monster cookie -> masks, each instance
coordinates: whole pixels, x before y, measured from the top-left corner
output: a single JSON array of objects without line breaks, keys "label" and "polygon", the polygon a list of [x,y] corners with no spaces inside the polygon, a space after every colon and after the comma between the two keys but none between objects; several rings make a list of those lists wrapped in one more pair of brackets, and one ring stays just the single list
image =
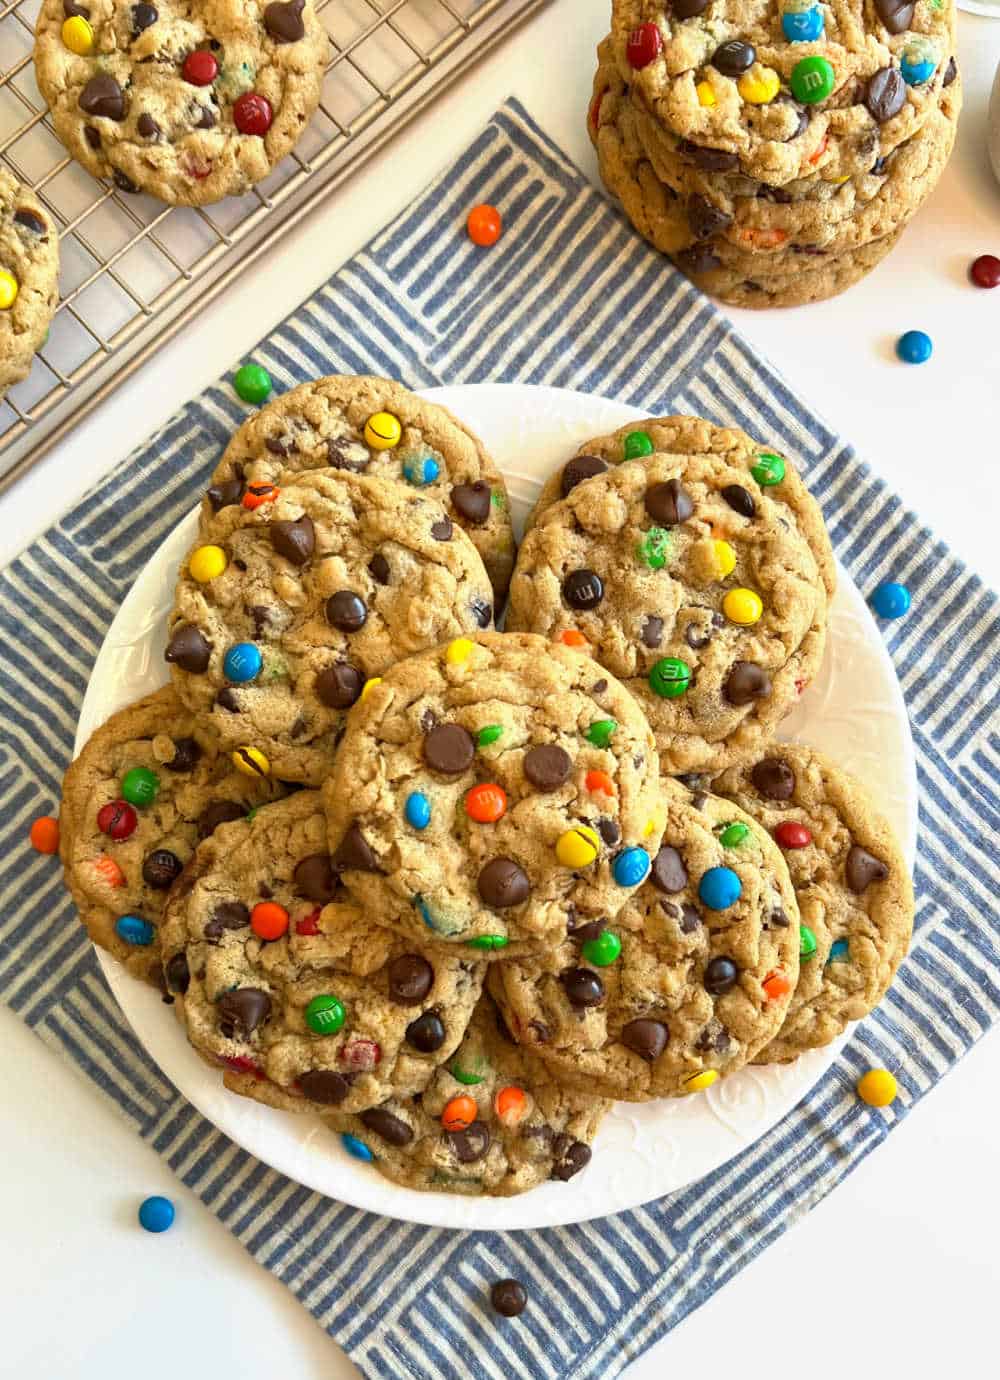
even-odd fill
[{"label": "monster cookie", "polygon": [[749,517],[755,509],[754,493],[759,489],[753,472],[766,463],[769,467],[767,495],[771,501],[784,506],[813,552],[829,596],[836,591],[835,561],[821,511],[804,484],[793,464],[737,429],[720,427],[696,417],[670,416],[625,424],[612,434],[587,440],[570,460],[546,481],[525,526],[529,531],[554,503],[567,496],[577,484],[626,460],[654,452],[716,457],[725,465],[745,470],[744,493],[731,495]]},{"label": "monster cookie", "polygon": [[454,522],[465,529],[482,557],[499,603],[506,593],[515,554],[507,495],[502,477],[480,441],[450,412],[413,394],[396,382],[369,376],[332,376],[301,385],[253,414],[236,432],[214,473],[203,506],[203,522],[227,504],[238,503],[250,483],[279,482],[283,473],[326,468],[362,472],[371,477],[397,479],[443,505]]},{"label": "monster cookie", "polygon": [[168,891],[199,843],[224,821],[242,821],[254,807],[283,795],[280,785],[236,771],[205,722],[187,712],[169,685],[118,712],[93,734],[65,775],[60,816],[60,846],[65,878],[90,937],[139,976],[157,982],[160,965],[159,923]]},{"label": "monster cookie", "polygon": [[653,454],[587,478],[544,513],[522,543],[512,584],[508,628],[583,640],[600,665],[617,675],[639,700],[654,731],[664,771],[674,773],[721,769],[753,755],[819,668],[825,641],[827,594],[808,544],[768,496],[768,489],[786,470],[780,457],[761,452],[750,471],[709,456]]},{"label": "monster cookie", "polygon": [[773,742],[759,759],[724,773],[711,788],[739,805],[781,846],[795,890],[803,926],[802,966],[785,1024],[759,1056],[759,1062],[785,1061],[834,1039],[850,1021],[863,1017],[882,999],[908,946],[913,924],[914,900],[908,870],[892,832],[857,781],[811,748]]},{"label": "monster cookie", "polygon": [[318,792],[304,791],[256,812],[249,825],[225,825],[200,846],[168,903],[162,939],[165,980],[193,1047],[206,1059],[237,1075],[230,1084],[273,1105],[315,1111],[314,1103],[360,1113],[392,1096],[418,1093],[460,1042],[480,993],[484,968],[470,955],[424,954],[373,922],[345,896],[327,850],[325,821]]},{"label": "monster cookie", "polygon": [[514,1037],[536,1052],[563,1084],[633,1102],[700,1091],[753,1059],[778,1031],[786,1017],[799,966],[799,915],[788,872],[777,844],[734,805],[700,793],[692,797],[681,785],[665,779],[662,794],[667,827],[648,880],[613,919],[571,925],[561,944],[538,958],[514,958],[491,971],[489,983]]},{"label": "monster cookie", "polygon": [[30,192],[0,167],[0,399],[8,388],[28,376],[35,353],[43,342],[58,301],[59,247],[58,235],[49,213]]},{"label": "monster cookie", "polygon": [[632,696],[589,657],[537,637],[486,633],[406,660],[389,669],[352,714],[324,794],[334,859],[347,887],[367,913],[418,942],[462,945],[489,958],[521,950],[535,951],[563,935],[568,916],[614,915],[645,876],[659,839],[657,756],[650,730]]},{"label": "monster cookie", "polygon": [[738,168],[748,178],[776,187],[815,172],[840,178],[868,172],[877,159],[913,135],[935,108],[949,76],[954,45],[954,5],[923,0],[837,0],[821,5],[804,0],[783,0],[773,5],[748,5],[742,0],[699,0],[613,0],[612,44],[617,70],[656,121],[721,171]]},{"label": "monster cookie", "polygon": [[189,553],[179,574],[166,654],[181,700],[211,723],[245,768],[297,782],[319,784],[328,772],[347,709],[360,698],[365,683],[400,657],[492,623],[492,590],[475,547],[438,504],[395,483],[346,472],[321,471],[289,475],[280,485],[252,482],[237,503],[228,504],[202,526],[200,544]]},{"label": "monster cookie", "polygon": [[380,1173],[402,1186],[422,1190],[506,1196],[522,1193],[547,1180],[567,1181],[586,1167],[591,1158],[591,1142],[611,1102],[563,1087],[530,1051],[513,1043],[490,999],[481,999],[462,1044],[450,1060],[440,1065],[421,1097],[396,1098],[354,1117],[335,1111],[323,1117],[356,1156],[373,1160]]},{"label": "monster cookie", "polygon": [[198,0],[157,0],[156,4],[109,0],[44,0],[36,23],[35,68],[39,87],[49,106],[55,130],[72,155],[95,176],[112,178],[122,192],[142,191],[174,204],[201,205],[244,193],[267,176],[296,143],[318,104],[329,43],[311,0]]}]

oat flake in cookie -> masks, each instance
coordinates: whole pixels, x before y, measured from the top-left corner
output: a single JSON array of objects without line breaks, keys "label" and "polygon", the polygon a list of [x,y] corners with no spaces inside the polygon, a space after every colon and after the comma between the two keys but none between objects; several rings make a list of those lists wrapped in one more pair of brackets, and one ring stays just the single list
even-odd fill
[{"label": "oat flake in cookie", "polygon": [[392,482],[349,473],[329,471],[288,475],[280,484],[250,483],[240,502],[227,505],[201,527],[201,539],[180,568],[166,651],[179,695],[192,710],[205,716],[228,746],[242,756],[245,767],[290,781],[318,785],[328,772],[348,709],[359,700],[366,680],[378,676],[398,658],[492,624],[492,589],[474,546],[437,503]]},{"label": "oat flake in cookie", "polygon": [[862,1018],[882,999],[908,946],[913,926],[914,900],[908,869],[892,832],[859,782],[810,747],[772,742],[756,760],[726,772],[713,783],[712,789],[737,803],[776,839],[789,869],[804,927],[800,976],[783,1028],[759,1056],[759,1062],[783,1061],[835,1039],[850,1021]]},{"label": "oat flake in cookie", "polygon": [[398,480],[444,506],[450,519],[465,530],[481,555],[499,603],[505,597],[515,555],[507,492],[501,475],[479,439],[445,408],[422,399],[396,382],[372,376],[331,376],[300,385],[250,416],[236,432],[214,472],[203,505],[203,522],[226,505],[239,502],[250,483],[278,482],[281,474],[327,468]]},{"label": "oat flake in cookie", "polygon": [[143,191],[171,204],[202,205],[244,193],[267,176],[298,140],[318,104],[329,45],[312,0],[171,0],[137,4],[124,0],[43,0],[36,28],[35,71],[56,131],[74,158],[96,177],[112,178],[121,192]]},{"label": "oat flake in cookie", "polygon": [[160,922],[168,891],[200,842],[223,822],[244,821],[251,810],[286,793],[278,782],[249,777],[235,769],[206,723],[185,709],[172,687],[168,686],[116,713],[92,735],[65,775],[60,816],[60,849],[65,878],[90,937],[120,960],[133,974],[158,984],[160,977]]},{"label": "oat flake in cookie", "polygon": [[653,729],[664,771],[675,773],[721,769],[752,754],[780,722],[819,667],[825,642],[827,597],[812,551],[767,491],[786,472],[782,457],[762,452],[750,471],[708,455],[650,454],[651,442],[639,425],[624,454],[643,456],[584,479],[544,513],[522,543],[512,583],[508,627],[558,638],[567,634],[584,638],[598,663],[620,678],[639,701]]},{"label": "oat flake in cookie", "polygon": [[359,1113],[391,1096],[417,1093],[460,1042],[480,993],[484,968],[472,955],[425,953],[374,923],[342,892],[326,846],[325,822],[317,792],[303,791],[257,812],[248,827],[226,825],[201,846],[168,903],[163,932],[164,976],[192,1045],[207,1061],[225,1067],[227,1086],[272,1105],[306,1112],[332,1106]]},{"label": "oat flake in cookie", "polygon": [[0,167],[0,399],[8,388],[28,376],[34,355],[43,342],[58,301],[59,245],[57,230],[48,212],[31,192]]},{"label": "oat flake in cookie", "polygon": [[663,785],[666,830],[649,879],[614,919],[570,927],[561,945],[538,959],[515,959],[490,971],[490,987],[514,1036],[537,1054],[563,1083],[614,1098],[635,1101],[699,1092],[753,1059],[784,1021],[799,965],[798,912],[788,873],[776,844],[735,806],[702,793],[693,797],[680,785],[666,778]]},{"label": "oat flake in cookie", "polygon": [[386,1178],[412,1189],[512,1197],[548,1180],[567,1181],[585,1169],[592,1157],[591,1142],[611,1102],[560,1086],[540,1059],[512,1041],[492,1001],[483,996],[461,1045],[438,1069],[420,1098],[395,1098],[356,1117],[334,1111],[324,1117],[332,1129],[360,1141],[373,1157],[376,1169]]},{"label": "oat flake in cookie", "polygon": [[592,659],[534,636],[484,633],[396,664],[352,714],[324,794],[334,859],[348,889],[368,913],[418,942],[464,945],[490,959],[543,946],[562,936],[569,916],[615,914],[646,874],[663,825],[658,816],[657,755],[649,728],[631,695]]}]

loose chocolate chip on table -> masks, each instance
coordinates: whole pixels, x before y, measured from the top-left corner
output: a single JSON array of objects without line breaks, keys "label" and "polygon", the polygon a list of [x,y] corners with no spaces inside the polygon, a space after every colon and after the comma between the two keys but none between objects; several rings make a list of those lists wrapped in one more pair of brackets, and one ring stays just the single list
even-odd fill
[{"label": "loose chocolate chip on table", "polygon": [[312,1070],[300,1074],[297,1081],[303,1093],[309,1100],[325,1105],[337,1105],[343,1101],[350,1089],[349,1081],[337,1072],[329,1070]]},{"label": "loose chocolate chip on table", "polygon": [[315,547],[315,529],[311,518],[306,514],[295,520],[277,521],[270,523],[270,534],[272,545],[277,553],[299,567],[305,565],[313,554]]},{"label": "loose chocolate chip on table", "polygon": [[590,455],[578,455],[572,459],[564,466],[561,476],[561,493],[564,498],[580,483],[589,478],[605,472],[608,468],[607,463],[598,457]]},{"label": "loose chocolate chip on table", "polygon": [[403,954],[392,960],[387,969],[388,988],[391,999],[401,1005],[418,1005],[427,995],[433,986],[434,970],[429,961],[422,956],[414,954]]},{"label": "loose chocolate chip on table", "polygon": [[661,526],[668,527],[684,522],[693,514],[693,504],[691,498],[678,479],[672,479],[665,482],[656,484],[647,489],[644,501],[647,513]]},{"label": "loose chocolate chip on table", "polygon": [[736,983],[738,976],[738,969],[736,965],[729,957],[718,956],[710,960],[706,967],[704,975],[704,985],[707,991],[713,995],[722,995],[731,989]]},{"label": "loose chocolate chip on table", "polygon": [[142,875],[145,882],[154,889],[161,890],[168,888],[184,868],[182,862],[174,853],[166,849],[157,849],[148,854],[143,862]]},{"label": "loose chocolate chip on table", "polygon": [[377,552],[369,562],[368,569],[374,580],[381,585],[388,585],[390,577],[390,568],[387,560],[383,554]]},{"label": "loose chocolate chip on table", "polygon": [[125,118],[125,101],[123,89],[114,77],[106,73],[99,73],[85,85],[79,97],[79,107],[87,114],[119,122]]},{"label": "loose chocolate chip on table", "polygon": [[155,6],[147,3],[140,3],[132,5],[132,28],[133,36],[137,36],[157,22],[159,16]]},{"label": "loose chocolate chip on table", "polygon": [[165,653],[165,660],[192,674],[202,674],[207,670],[211,653],[211,645],[198,629],[185,623],[172,634]]},{"label": "loose chocolate chip on table", "polygon": [[269,1017],[271,1010],[271,1000],[267,992],[254,988],[240,988],[223,994],[217,1003],[221,1033],[227,1038],[247,1038]]},{"label": "loose chocolate chip on table", "polygon": [[376,856],[357,823],[351,823],[332,858],[333,866],[339,870],[379,871]]},{"label": "loose chocolate chip on table", "polygon": [[516,862],[508,858],[493,858],[482,868],[477,879],[478,893],[485,905],[495,910],[507,909],[521,904],[529,897],[531,888],[527,875]]},{"label": "loose chocolate chip on table", "polygon": [[527,1303],[527,1294],[523,1285],[515,1279],[507,1279],[496,1282],[491,1289],[491,1302],[495,1311],[504,1317],[514,1317],[519,1315],[524,1309]]},{"label": "loose chocolate chip on table", "polygon": [[668,1028],[660,1021],[649,1018],[639,1018],[628,1023],[622,1030],[620,1038],[623,1044],[650,1064],[660,1057],[666,1047],[668,1039]]},{"label": "loose chocolate chip on table", "polygon": [[543,744],[531,748],[526,754],[523,761],[524,772],[529,782],[539,790],[546,792],[555,790],[567,781],[572,769],[572,759],[564,749],[555,744]]},{"label": "loose chocolate chip on table", "polygon": [[725,683],[724,696],[729,703],[738,706],[744,706],[755,700],[769,697],[771,692],[771,680],[767,673],[756,663],[738,660],[733,666]]},{"label": "loose chocolate chip on table", "polygon": [[490,485],[484,481],[478,481],[472,484],[455,485],[451,491],[451,501],[458,514],[467,521],[477,525],[485,522],[489,516],[492,497]]},{"label": "loose chocolate chip on table", "polygon": [[906,102],[906,84],[897,68],[887,67],[875,72],[868,81],[864,99],[865,106],[874,119],[879,123],[884,123],[900,112]]},{"label": "loose chocolate chip on table", "polygon": [[747,489],[738,485],[727,485],[721,491],[722,497],[730,508],[742,516],[749,518],[754,518],[756,511],[754,499]]},{"label": "loose chocolate chip on table", "polygon": [[298,862],[293,872],[293,881],[296,894],[318,903],[326,903],[332,899],[337,889],[337,878],[330,855],[324,851],[305,857]]},{"label": "loose chocolate chip on table", "polygon": [[599,575],[588,569],[578,569],[569,573],[564,580],[562,586],[563,597],[569,606],[578,610],[588,610],[597,607],[604,598],[604,585]]},{"label": "loose chocolate chip on table", "polygon": [[687,216],[690,229],[697,239],[706,239],[726,228],[732,221],[732,215],[717,207],[706,198],[698,194],[689,198],[687,205]]},{"label": "loose chocolate chip on table", "polygon": [[856,894],[862,893],[871,882],[884,880],[888,875],[889,870],[886,864],[858,845],[852,845],[848,853],[845,868],[845,873],[848,886]]},{"label": "loose chocolate chip on table", "polygon": [[183,994],[187,992],[190,980],[190,973],[186,956],[182,951],[172,955],[164,967],[164,977],[169,990]]},{"label": "loose chocolate chip on table", "polygon": [[206,495],[212,508],[213,512],[219,512],[222,508],[239,503],[243,495],[244,485],[242,478],[236,477],[209,487],[206,491]]},{"label": "loose chocolate chip on table", "polygon": [[454,723],[437,725],[425,736],[423,746],[424,760],[431,769],[447,776],[457,776],[469,768],[475,756],[475,741],[463,726]]},{"label": "loose chocolate chip on table", "polygon": [[445,1026],[440,1016],[435,1011],[428,1011],[419,1016],[406,1027],[406,1042],[421,1053],[433,1053],[442,1047],[446,1037]]},{"label": "loose chocolate chip on table", "polygon": [[431,534],[434,539],[440,541],[448,541],[452,539],[453,533],[453,526],[450,520],[446,517],[436,522],[431,526]]},{"label": "loose chocolate chip on table", "polygon": [[250,913],[248,907],[239,901],[219,902],[204,928],[204,936],[206,940],[215,941],[226,931],[237,931],[250,926]]},{"label": "loose chocolate chip on table", "polygon": [[304,0],[288,0],[287,3],[269,3],[264,12],[264,25],[269,35],[278,43],[291,43],[304,38],[305,30],[302,14],[304,7]]},{"label": "loose chocolate chip on table", "polygon": [[198,828],[200,837],[205,838],[212,834],[220,824],[231,822],[245,817],[246,809],[238,803],[226,800],[211,802],[202,812],[198,821]]},{"label": "loose chocolate chip on table", "polygon": [[491,1136],[488,1126],[480,1120],[475,1120],[465,1130],[446,1132],[447,1142],[460,1163],[473,1163],[482,1158],[488,1152],[491,1142]]},{"label": "loose chocolate chip on table", "polygon": [[561,1133],[552,1141],[552,1150],[555,1161],[550,1177],[562,1181],[567,1181],[578,1173],[590,1162],[592,1155],[591,1148],[582,1142],[575,1140],[566,1133]]},{"label": "loose chocolate chip on table", "polygon": [[353,591],[342,590],[336,592],[327,599],[325,608],[326,618],[331,625],[341,631],[351,633],[358,631],[364,626],[368,616],[368,609],[363,599]]},{"label": "loose chocolate chip on table", "polygon": [[679,152],[702,170],[713,172],[723,172],[736,170],[739,165],[738,155],[727,151],[698,145],[683,139],[679,146]]},{"label": "loose chocolate chip on table", "polygon": [[323,670],[316,676],[315,685],[316,693],[321,702],[329,708],[342,709],[348,708],[356,702],[360,695],[365,683],[365,676],[361,671],[348,663],[341,662]]},{"label": "loose chocolate chip on table", "polygon": [[687,871],[680,853],[674,846],[664,845],[658,851],[651,868],[651,880],[658,890],[667,894],[675,894],[683,890],[687,883],[688,877]]},{"label": "loose chocolate chip on table", "polygon": [[661,645],[664,625],[662,618],[652,615],[646,615],[640,634],[643,644],[647,647],[655,649]]},{"label": "loose chocolate chip on table", "polygon": [[789,800],[794,792],[796,781],[795,775],[789,764],[780,758],[773,757],[763,759],[754,765],[750,774],[752,783],[760,794],[769,800]]},{"label": "loose chocolate chip on table", "polygon": [[48,228],[44,220],[35,212],[27,208],[19,208],[14,214],[14,223],[28,230],[37,235],[46,235]]},{"label": "loose chocolate chip on table", "polygon": [[185,737],[174,740],[175,755],[171,761],[165,764],[167,769],[176,772],[187,772],[192,770],[202,755],[200,747],[195,739],[191,737]]},{"label": "loose chocolate chip on table", "polygon": [[716,49],[711,61],[718,71],[724,75],[735,78],[740,76],[752,66],[756,59],[756,53],[753,45],[743,40],[733,39],[723,43]]},{"label": "loose chocolate chip on table", "polygon": [[896,35],[910,28],[915,8],[914,0],[874,0],[875,11],[887,31],[891,34]]},{"label": "loose chocolate chip on table", "polygon": [[590,969],[576,968],[565,971],[560,977],[568,999],[571,1005],[578,1008],[591,1008],[599,1005],[605,1000],[605,989],[600,977]]}]

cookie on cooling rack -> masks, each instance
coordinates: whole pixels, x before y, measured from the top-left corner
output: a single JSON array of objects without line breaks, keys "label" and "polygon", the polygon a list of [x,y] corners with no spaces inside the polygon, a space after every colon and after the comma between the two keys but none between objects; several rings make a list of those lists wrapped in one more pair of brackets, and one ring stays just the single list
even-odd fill
[{"label": "cookie on cooling rack", "polygon": [[56,227],[49,213],[29,190],[0,167],[0,399],[8,388],[28,376],[35,353],[43,343],[58,302],[59,240]]}]

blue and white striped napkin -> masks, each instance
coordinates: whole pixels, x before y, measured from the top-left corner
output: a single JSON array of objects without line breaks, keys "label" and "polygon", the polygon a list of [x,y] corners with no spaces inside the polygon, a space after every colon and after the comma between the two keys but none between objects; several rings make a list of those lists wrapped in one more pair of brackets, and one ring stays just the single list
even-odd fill
[{"label": "blue and white striped napkin", "polygon": [[[406,1380],[611,1377],[712,1293],[841,1181],[1000,1015],[1000,947],[989,857],[1000,826],[1000,757],[995,719],[1000,641],[997,602],[738,335],[714,307],[640,241],[516,102],[509,102],[439,180],[252,353],[283,389],[329,372],[383,372],[416,387],[491,379],[565,386],[613,396],[653,413],[692,412],[745,428],[796,458],[824,509],[838,554],[863,590],[891,573],[914,592],[912,612],[885,632],[913,722],[921,790],[916,941],[888,996],[801,1105],[747,1152],[693,1188],[633,1212],[575,1227],[514,1234],[460,1234],[386,1220],[331,1202],[273,1172],[231,1143],[179,1096],[141,1051],[108,990],[51,859],[32,853],[26,836],[35,815],[54,812],[87,679],[106,628],[139,570],[190,505],[245,410],[224,382],[194,400],[0,575],[2,726],[0,730],[0,995],[35,1031],[91,1079],[264,1266],[281,1278],[367,1375]],[[465,208],[483,200],[505,208],[504,253],[481,254],[454,232]],[[512,1274],[530,1281],[531,1305],[518,1322],[498,1327],[487,1302],[489,1283]],[[874,1115],[853,1094],[855,1078],[871,1064],[895,1070],[902,1090],[891,1110]],[[948,666],[948,695],[940,694],[941,665]]]}]

